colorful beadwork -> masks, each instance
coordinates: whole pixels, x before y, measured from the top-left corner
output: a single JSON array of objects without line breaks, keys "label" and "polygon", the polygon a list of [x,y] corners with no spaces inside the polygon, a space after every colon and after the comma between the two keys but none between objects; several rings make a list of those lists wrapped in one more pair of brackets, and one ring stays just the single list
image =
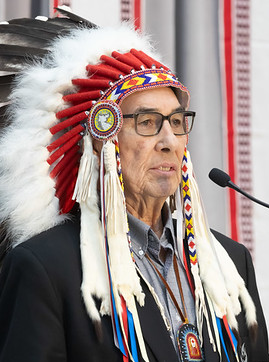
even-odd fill
[{"label": "colorful beadwork", "polygon": [[116,139],[114,142],[115,146],[116,158],[117,165],[117,169],[118,175],[123,192],[124,192],[123,178],[122,173],[120,158],[119,147],[118,141]]},{"label": "colorful beadwork", "polygon": [[106,99],[111,100],[119,104],[127,95],[135,91],[144,90],[150,88],[162,86],[172,87],[179,88],[182,90],[187,91],[185,87],[181,84],[173,74],[167,71],[160,69],[148,69],[146,70],[142,70],[133,74],[127,76],[118,81],[111,87],[105,92],[101,99]]},{"label": "colorful beadwork", "polygon": [[111,101],[100,101],[95,104],[92,108],[89,114],[88,119],[88,124],[89,130],[91,134],[95,139],[102,140],[107,140],[111,139],[117,135],[121,128],[122,124],[122,119],[123,119],[121,111],[118,105]]},{"label": "colorful beadwork", "polygon": [[183,324],[179,329],[177,333],[177,339],[178,347],[180,352],[181,358],[183,362],[200,362],[204,361],[203,354],[202,350],[200,346],[197,328],[194,325],[190,324]]},{"label": "colorful beadwork", "polygon": [[186,233],[188,245],[190,260],[190,261],[192,265],[196,265],[197,263],[196,245],[195,245],[193,225],[192,209],[191,202],[191,197],[189,187],[189,181],[187,163],[187,152],[185,148],[182,165],[182,189],[184,205],[184,210],[186,230]]}]

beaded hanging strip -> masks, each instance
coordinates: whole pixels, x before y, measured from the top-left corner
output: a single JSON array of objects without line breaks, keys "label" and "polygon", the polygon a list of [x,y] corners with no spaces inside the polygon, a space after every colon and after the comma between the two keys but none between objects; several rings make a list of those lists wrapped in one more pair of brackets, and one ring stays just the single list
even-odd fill
[{"label": "beaded hanging strip", "polygon": [[196,247],[194,238],[193,221],[192,213],[191,198],[189,186],[188,170],[187,165],[187,151],[185,147],[182,165],[182,188],[184,207],[184,213],[186,229],[186,233],[189,253],[191,265],[192,267],[196,265],[197,265],[197,258]]},{"label": "beaded hanging strip", "polygon": [[[124,187],[122,171],[120,158],[119,145],[117,139],[114,140],[116,157],[117,166],[117,170],[119,179],[123,192],[124,192]],[[128,243],[131,255],[133,262],[135,262],[132,246],[131,241],[129,229],[129,224],[128,227],[128,234],[127,232]],[[127,222],[128,224],[128,219]]]}]

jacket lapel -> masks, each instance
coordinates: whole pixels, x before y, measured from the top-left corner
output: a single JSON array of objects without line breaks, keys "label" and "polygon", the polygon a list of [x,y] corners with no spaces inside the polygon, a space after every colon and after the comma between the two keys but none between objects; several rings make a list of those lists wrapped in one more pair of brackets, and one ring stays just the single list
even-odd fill
[{"label": "jacket lapel", "polygon": [[143,307],[137,306],[138,313],[141,326],[146,344],[154,356],[156,361],[161,362],[178,362],[178,358],[169,334],[167,330],[162,317],[154,299],[148,288],[143,280],[141,278],[141,284],[144,292],[146,296],[145,301],[145,306]]}]

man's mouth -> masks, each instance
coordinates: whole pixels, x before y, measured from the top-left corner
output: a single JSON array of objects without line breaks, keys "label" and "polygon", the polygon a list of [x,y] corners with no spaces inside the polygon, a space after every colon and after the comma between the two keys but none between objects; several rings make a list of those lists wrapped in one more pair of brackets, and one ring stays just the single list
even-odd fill
[{"label": "man's mouth", "polygon": [[161,171],[168,171],[166,172],[173,170],[173,167],[166,167],[160,166],[158,169]]}]

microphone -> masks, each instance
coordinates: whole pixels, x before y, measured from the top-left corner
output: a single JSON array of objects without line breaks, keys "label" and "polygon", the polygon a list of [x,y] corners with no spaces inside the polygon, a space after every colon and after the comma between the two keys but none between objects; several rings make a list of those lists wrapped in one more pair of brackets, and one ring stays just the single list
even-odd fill
[{"label": "microphone", "polygon": [[222,187],[226,187],[227,186],[242,194],[246,197],[255,202],[265,207],[269,208],[269,204],[266,203],[257,199],[251,195],[250,195],[243,190],[238,187],[237,185],[232,182],[230,177],[228,174],[221,170],[217,168],[213,168],[208,175],[211,180],[218,185]]}]

